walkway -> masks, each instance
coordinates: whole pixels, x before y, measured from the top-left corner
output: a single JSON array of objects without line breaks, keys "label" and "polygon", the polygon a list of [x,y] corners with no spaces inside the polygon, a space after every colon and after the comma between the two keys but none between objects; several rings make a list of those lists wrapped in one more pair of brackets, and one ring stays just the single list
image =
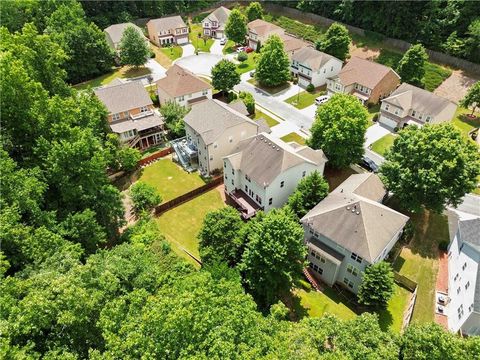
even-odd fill
[{"label": "walkway", "polygon": [[213,44],[212,45],[210,49],[210,53],[213,54],[219,55],[223,55],[223,49],[225,45],[220,45],[220,41],[219,39],[215,39]]}]

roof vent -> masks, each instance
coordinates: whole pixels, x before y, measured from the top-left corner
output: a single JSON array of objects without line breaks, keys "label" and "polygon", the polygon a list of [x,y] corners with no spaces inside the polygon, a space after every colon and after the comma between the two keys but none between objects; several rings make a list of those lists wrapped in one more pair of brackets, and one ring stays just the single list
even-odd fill
[{"label": "roof vent", "polygon": [[350,207],[348,205],[346,209],[349,210],[350,210]]},{"label": "roof vent", "polygon": [[355,213],[358,215],[360,215],[360,212],[358,211]]},{"label": "roof vent", "polygon": [[264,142],[267,143],[268,142],[267,139],[264,139]]},{"label": "roof vent", "polygon": [[352,209],[351,212],[354,213],[355,213],[355,209]]},{"label": "roof vent", "polygon": [[260,136],[260,140],[263,140],[263,138],[264,137]]},{"label": "roof vent", "polygon": [[277,151],[280,151],[279,147],[278,149],[277,147]]}]

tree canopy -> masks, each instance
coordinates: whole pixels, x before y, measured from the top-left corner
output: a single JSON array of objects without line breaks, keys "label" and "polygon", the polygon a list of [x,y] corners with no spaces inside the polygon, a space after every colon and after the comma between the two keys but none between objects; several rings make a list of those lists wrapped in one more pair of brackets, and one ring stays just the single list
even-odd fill
[{"label": "tree canopy", "polygon": [[220,90],[225,94],[227,92],[233,89],[234,86],[240,83],[240,75],[236,71],[236,65],[232,62],[226,59],[222,59],[213,67],[211,71],[212,77],[212,85],[215,89]]},{"label": "tree canopy", "polygon": [[367,267],[362,277],[362,281],[357,295],[358,299],[361,304],[373,307],[386,307],[388,302],[394,294],[394,275],[390,264],[386,262],[382,261]]},{"label": "tree canopy", "polygon": [[180,137],[185,136],[184,118],[187,113],[190,110],[174,101],[170,101],[160,107],[160,112],[164,118],[166,125],[169,130],[169,136],[176,138]]},{"label": "tree canopy", "polygon": [[399,63],[397,67],[397,72],[401,78],[402,82],[406,82],[418,86],[423,86],[423,78],[425,74],[425,65],[428,59],[428,56],[424,48],[421,44],[417,44],[410,47],[405,53]]},{"label": "tree canopy", "polygon": [[262,19],[263,17],[263,9],[262,5],[258,2],[251,2],[248,6],[246,10],[246,15],[249,22],[250,22],[257,19]]},{"label": "tree canopy", "polygon": [[138,32],[139,31],[132,26],[130,26],[125,29],[121,39],[119,48],[120,58],[120,62],[124,65],[130,65],[136,67],[144,65],[149,55],[150,51],[149,47],[144,38],[143,35]]},{"label": "tree canopy", "polygon": [[349,53],[349,47],[351,40],[349,33],[346,27],[338,23],[333,23],[319,41],[316,42],[316,49],[331,55],[343,61],[346,59]]},{"label": "tree canopy", "polygon": [[146,212],[151,211],[153,208],[161,203],[162,199],[156,188],[149,184],[139,181],[138,181],[130,187],[130,194],[133,204],[134,211],[137,215]]},{"label": "tree canopy", "polygon": [[260,51],[260,55],[255,73],[255,77],[260,84],[269,87],[274,87],[286,83],[290,77],[290,62],[284,48],[283,40],[277,35],[275,34],[270,36],[262,46]]},{"label": "tree canopy", "polygon": [[247,28],[246,17],[237,9],[233,9],[230,14],[225,25],[225,33],[228,38],[233,41],[237,44],[242,44],[245,42],[245,38],[247,34]]},{"label": "tree canopy", "polygon": [[299,218],[302,218],[310,210],[328,195],[329,187],[328,183],[318,171],[314,171],[303,179],[301,179],[297,186],[295,191],[290,196],[288,200],[288,205]]},{"label": "tree canopy", "polygon": [[467,108],[472,107],[472,115],[473,115],[476,109],[476,108],[480,106],[480,81],[477,82],[471,86],[464,98],[463,98],[460,105]]}]

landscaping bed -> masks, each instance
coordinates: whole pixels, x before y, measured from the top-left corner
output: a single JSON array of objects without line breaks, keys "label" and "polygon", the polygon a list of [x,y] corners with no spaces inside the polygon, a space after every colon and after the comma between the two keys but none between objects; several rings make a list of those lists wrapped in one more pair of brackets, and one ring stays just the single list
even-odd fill
[{"label": "landscaping bed", "polygon": [[258,55],[257,53],[253,52],[252,52],[248,54],[248,56],[247,60],[238,64],[236,69],[237,73],[241,74],[254,70],[256,66],[256,59]]},{"label": "landscaping bed", "polygon": [[304,145],[306,144],[306,140],[301,136],[298,134],[294,132],[293,132],[281,137],[281,141],[282,140],[287,143],[290,142],[295,142],[300,145]]},{"label": "landscaping bed", "polygon": [[274,95],[280,92],[289,88],[290,87],[290,83],[286,83],[278,86],[272,87],[266,87],[261,85],[253,78],[250,79],[246,81],[271,95]]},{"label": "landscaping bed", "polygon": [[292,105],[298,109],[303,109],[314,104],[315,103],[315,99],[320,96],[326,94],[326,90],[317,90],[313,92],[303,91],[298,94],[291,97],[283,101]]}]

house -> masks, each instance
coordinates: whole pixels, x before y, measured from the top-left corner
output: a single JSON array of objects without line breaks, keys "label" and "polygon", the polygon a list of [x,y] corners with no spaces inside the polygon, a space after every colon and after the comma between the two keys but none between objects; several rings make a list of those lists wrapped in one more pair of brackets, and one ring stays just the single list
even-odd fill
[{"label": "house", "polygon": [[227,202],[242,210],[242,218],[247,219],[255,215],[258,210],[268,211],[273,208],[278,208],[285,204],[289,197],[295,190],[299,181],[304,177],[316,170],[322,174],[327,160],[322,150],[314,150],[306,146],[301,146],[295,143],[286,143],[266,133],[260,133],[238,143],[228,156],[223,158],[224,182]]},{"label": "house", "polygon": [[434,94],[428,91],[406,83],[403,83],[388,97],[382,100],[380,111],[379,122],[384,125],[390,128],[403,128],[405,125],[410,124],[421,126],[427,123],[439,123],[452,120],[455,114],[457,108],[456,104],[444,98]]},{"label": "house", "polygon": [[147,28],[150,41],[158,46],[163,46],[173,44],[179,45],[188,43],[188,27],[180,16],[172,16],[168,17],[153,19],[147,22]]},{"label": "house", "polygon": [[476,206],[470,209],[464,208],[463,204],[455,209],[448,209],[448,213],[450,240],[448,251],[448,298],[445,312],[448,319],[448,328],[454,332],[460,332],[465,336],[480,335],[480,198],[473,196]]},{"label": "house", "polygon": [[284,49],[290,59],[292,58],[293,54],[302,49],[306,47],[310,46],[310,44],[296,37],[292,36],[288,34],[281,34],[280,37],[282,40],[284,44]]},{"label": "house", "polygon": [[291,60],[291,72],[298,77],[298,82],[299,86],[306,87],[311,84],[317,88],[326,84],[328,78],[337,76],[341,69],[343,64],[342,61],[332,56],[317,50],[312,47],[304,47],[293,53]]},{"label": "house", "polygon": [[338,284],[356,294],[362,281],[362,275],[367,266],[384,260],[401,235],[404,227],[408,220],[408,217],[382,204],[386,191],[379,177],[372,173],[365,173],[351,176],[341,184],[301,219],[304,228],[306,245],[308,249],[307,261],[314,275],[330,286]]},{"label": "house", "polygon": [[160,105],[163,105],[170,101],[174,101],[183,106],[188,106],[197,101],[212,98],[212,86],[189,71],[177,65],[174,65],[166,71],[166,76],[160,79],[156,82]]},{"label": "house", "polygon": [[342,93],[354,95],[365,105],[369,103],[375,104],[392,93],[400,83],[400,77],[395,71],[388,67],[377,63],[356,57],[352,57],[339,73],[327,80],[327,89],[329,94],[338,93]]},{"label": "house", "polygon": [[108,27],[104,30],[106,36],[107,42],[114,51],[118,53],[120,44],[123,34],[127,27],[132,27],[140,34],[147,44],[149,44],[148,40],[145,36],[143,32],[139,27],[132,23],[123,23],[119,24],[115,24]]},{"label": "house", "polygon": [[258,130],[258,125],[252,120],[226,104],[217,100],[207,99],[195,103],[184,119],[186,134],[186,140],[190,148],[194,150],[197,154],[199,171],[204,174],[209,175],[216,170],[221,170],[223,166],[222,158],[232,152],[234,148],[240,141],[257,134]]},{"label": "house", "polygon": [[148,93],[140,81],[124,82],[117,79],[107,86],[95,89],[94,93],[105,106],[108,111],[108,122],[111,130],[119,136],[121,142],[131,147],[135,147],[140,149],[144,149],[162,142],[162,135],[164,126],[164,122],[162,118],[154,109],[153,103]]},{"label": "house", "polygon": [[268,22],[261,19],[257,19],[252,21],[247,24],[248,34],[248,46],[255,50],[257,50],[258,45],[264,44],[270,35],[276,34],[280,36],[284,34],[284,29],[274,24]]},{"label": "house", "polygon": [[225,37],[224,29],[228,18],[230,13],[230,10],[222,6],[215,10],[202,20],[203,35],[218,39]]}]

